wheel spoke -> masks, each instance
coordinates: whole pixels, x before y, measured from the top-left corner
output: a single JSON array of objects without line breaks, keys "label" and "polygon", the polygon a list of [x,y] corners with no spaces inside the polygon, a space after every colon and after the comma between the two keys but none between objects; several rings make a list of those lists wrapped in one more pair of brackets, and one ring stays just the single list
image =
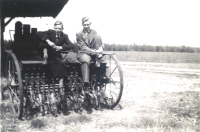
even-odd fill
[{"label": "wheel spoke", "polygon": [[118,66],[117,65],[110,75],[110,78],[111,76],[114,72]]},{"label": "wheel spoke", "polygon": [[9,60],[9,68],[8,72],[9,84],[10,85],[16,87],[14,86],[19,86],[19,84],[16,84],[15,79],[17,75],[17,73],[14,66],[15,66],[14,61],[12,60],[13,61]]},{"label": "wheel spoke", "polygon": [[9,85],[12,85],[11,82],[12,84],[13,76],[10,76],[9,78],[10,80]]},{"label": "wheel spoke", "polygon": [[115,83],[123,83],[119,81],[114,81],[110,79],[109,78],[109,82],[110,82],[115,85]]},{"label": "wheel spoke", "polygon": [[110,82],[117,83],[122,83],[119,81],[112,81]]},{"label": "wheel spoke", "polygon": [[9,85],[9,89],[10,89],[12,94],[10,95],[14,94],[17,100],[20,102],[20,100],[16,94],[10,86]]},{"label": "wheel spoke", "polygon": [[[117,96],[117,94],[112,90],[109,92],[112,93]],[[111,95],[112,97],[112,94]]]},{"label": "wheel spoke", "polygon": [[10,81],[11,77],[10,68],[10,59],[8,62],[8,74],[7,79],[8,77],[8,83],[12,82]]},{"label": "wheel spoke", "polygon": [[15,75],[9,77],[10,80],[9,85],[15,87],[15,86],[19,86],[19,84],[16,84],[14,78],[15,80],[14,76]]}]

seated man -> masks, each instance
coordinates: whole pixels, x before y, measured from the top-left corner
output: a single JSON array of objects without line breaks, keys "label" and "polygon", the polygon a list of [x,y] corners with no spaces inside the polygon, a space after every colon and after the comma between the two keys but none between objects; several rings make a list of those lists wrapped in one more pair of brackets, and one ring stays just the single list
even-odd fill
[{"label": "seated man", "polygon": [[63,63],[62,62],[62,58],[63,60],[61,53],[57,51],[64,50],[70,50],[74,48],[74,46],[72,42],[69,39],[67,34],[63,33],[63,23],[60,21],[56,21],[54,24],[54,30],[50,30],[42,32],[37,32],[36,35],[42,42],[41,44],[40,42],[39,48],[42,48],[43,50],[44,59],[47,59],[51,61],[52,69],[53,73],[53,77],[60,78],[59,82],[59,86],[61,93],[61,101],[63,97],[64,99],[64,93],[62,89],[63,87],[63,78],[67,77],[67,72],[65,67]]},{"label": "seated man", "polygon": [[[76,36],[77,42],[80,47],[81,50],[90,51],[102,52],[103,50],[104,45],[103,44],[101,38],[97,33],[95,30],[91,29],[90,28],[91,23],[89,18],[88,17],[84,17],[82,20],[82,22],[83,30],[76,34]],[[90,54],[82,53],[81,52],[78,56],[78,59],[81,63],[81,69],[83,78],[84,86],[86,90],[86,93],[89,93],[88,89],[89,87],[89,65],[92,58]],[[100,58],[101,58],[101,55],[98,55],[95,57]]]}]

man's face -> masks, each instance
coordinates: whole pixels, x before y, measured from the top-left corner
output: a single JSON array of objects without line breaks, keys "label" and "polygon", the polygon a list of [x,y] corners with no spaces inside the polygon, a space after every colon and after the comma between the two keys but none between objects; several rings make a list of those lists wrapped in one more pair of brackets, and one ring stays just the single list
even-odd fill
[{"label": "man's face", "polygon": [[57,33],[61,33],[63,29],[62,25],[56,25],[55,27],[54,25],[54,29]]},{"label": "man's face", "polygon": [[83,29],[86,31],[89,31],[90,29],[90,27],[91,23],[87,21],[82,24],[83,25]]}]

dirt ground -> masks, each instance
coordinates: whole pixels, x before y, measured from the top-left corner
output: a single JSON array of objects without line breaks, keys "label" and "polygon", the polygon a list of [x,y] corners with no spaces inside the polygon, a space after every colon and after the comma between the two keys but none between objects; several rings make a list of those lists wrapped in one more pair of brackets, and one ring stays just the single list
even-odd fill
[{"label": "dirt ground", "polygon": [[[200,64],[181,64],[173,63],[175,64],[161,63],[143,63],[125,62],[121,62],[124,78],[124,88],[122,98],[119,104],[115,109],[111,110],[105,109],[102,111],[93,110],[92,114],[87,114],[87,112],[83,111],[82,115],[72,112],[67,116],[60,114],[57,118],[52,116],[47,117],[43,117],[37,116],[33,120],[25,121],[20,121],[7,114],[1,115],[1,130],[25,132],[25,131],[36,132],[70,132],[83,131],[81,132],[90,131],[92,132],[97,131],[101,132],[103,131],[107,132],[112,131],[118,132],[119,131],[159,131],[163,130],[168,131],[168,130],[172,131],[176,128],[180,131],[200,131],[200,128],[196,125],[187,128],[179,127],[174,127],[163,129],[164,125],[162,123],[158,124],[160,122],[165,122],[163,121],[157,121],[158,117],[161,117],[165,111],[161,110],[161,105],[164,98],[174,98],[170,94],[176,95],[181,92],[191,91],[193,92],[200,93]],[[40,122],[37,127],[34,128],[32,124],[33,121]],[[151,125],[151,121],[156,123]],[[161,120],[165,120],[164,116]],[[145,121],[147,122],[145,126]],[[168,97],[168,93],[170,96]]]}]

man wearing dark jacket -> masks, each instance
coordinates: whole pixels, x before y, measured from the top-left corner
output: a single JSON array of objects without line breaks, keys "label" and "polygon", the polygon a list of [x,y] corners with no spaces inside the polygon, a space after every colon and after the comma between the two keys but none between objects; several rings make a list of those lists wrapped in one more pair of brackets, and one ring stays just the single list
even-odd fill
[{"label": "man wearing dark jacket", "polygon": [[[62,62],[63,59],[61,53],[58,51],[63,50],[70,50],[74,48],[74,46],[72,42],[69,39],[67,34],[63,33],[63,23],[60,21],[56,21],[54,24],[54,30],[50,30],[42,32],[38,32],[37,31],[36,36],[38,36],[41,41],[40,45],[39,43],[39,48],[42,49],[43,49],[43,53],[44,59],[47,59],[47,57],[50,62],[51,60],[51,64],[53,72],[53,77],[60,78],[59,82],[59,86],[61,93],[61,101],[63,97],[64,99],[64,91],[62,90],[63,86],[63,78],[67,77],[67,72],[65,67],[63,63]],[[44,62],[43,64],[45,64]]]}]

